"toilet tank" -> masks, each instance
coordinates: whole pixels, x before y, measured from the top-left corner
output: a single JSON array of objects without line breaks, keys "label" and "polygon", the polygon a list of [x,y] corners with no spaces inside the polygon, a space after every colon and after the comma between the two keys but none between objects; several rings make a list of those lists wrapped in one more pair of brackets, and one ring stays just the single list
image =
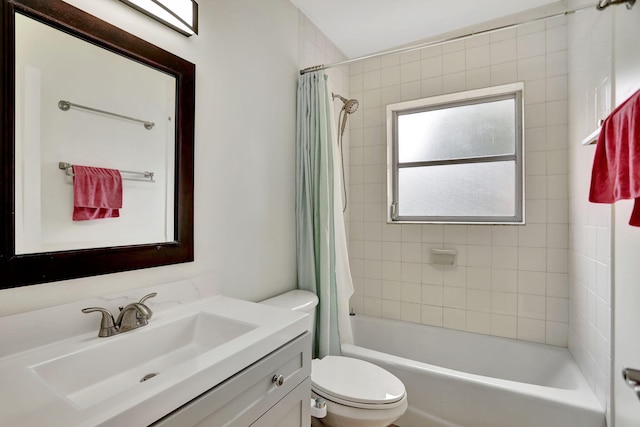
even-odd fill
[{"label": "toilet tank", "polygon": [[307,318],[307,330],[311,332],[314,330],[315,315],[315,309],[318,303],[318,297],[313,292],[302,290],[293,290],[262,301],[260,303],[272,306],[310,314]]}]

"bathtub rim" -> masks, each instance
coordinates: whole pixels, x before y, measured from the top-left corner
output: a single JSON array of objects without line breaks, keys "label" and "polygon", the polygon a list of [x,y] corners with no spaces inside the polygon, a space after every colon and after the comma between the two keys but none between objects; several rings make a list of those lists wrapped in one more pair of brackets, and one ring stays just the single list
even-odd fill
[{"label": "bathtub rim", "polygon": [[[569,366],[577,387],[568,389],[528,383],[464,372],[402,357],[357,345],[357,328],[353,327],[356,344],[346,343],[341,343],[342,356],[360,358],[375,363],[381,363],[399,369],[404,369],[416,374],[427,372],[440,378],[448,379],[458,382],[469,382],[479,385],[491,387],[500,390],[556,404],[565,405],[604,416],[605,410],[588,383],[574,357],[568,349],[564,348],[567,352]],[[357,316],[366,321],[410,323],[393,319],[386,319],[358,314]],[[537,343],[533,343],[522,341],[522,344],[539,346],[559,349],[563,348]],[[414,324],[419,327],[436,328],[430,325]],[[509,338],[489,336],[492,338],[509,340]],[[468,332],[464,331],[450,330],[454,332]]]}]

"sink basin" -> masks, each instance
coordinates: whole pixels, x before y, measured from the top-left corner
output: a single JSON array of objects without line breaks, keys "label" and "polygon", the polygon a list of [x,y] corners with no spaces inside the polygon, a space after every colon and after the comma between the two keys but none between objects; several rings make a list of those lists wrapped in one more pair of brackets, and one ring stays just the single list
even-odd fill
[{"label": "sink basin", "polygon": [[[219,295],[208,277],[204,277],[141,289],[134,295],[126,292],[8,316],[0,317],[0,335],[3,339],[0,349],[0,426],[81,427],[110,427],[150,425],[232,377],[305,332],[307,323],[304,314]],[[113,309],[152,292],[158,292],[158,297],[151,301],[154,313],[147,326],[106,338],[97,337],[99,318],[82,314],[80,309],[92,306],[101,306]]]},{"label": "sink basin", "polygon": [[85,409],[136,386],[145,381],[156,381],[178,365],[193,364],[196,371],[199,356],[255,329],[256,326],[204,312],[199,313],[154,326],[147,326],[113,337],[103,339],[99,344],[30,367],[31,370],[55,392],[65,398],[78,408]]}]

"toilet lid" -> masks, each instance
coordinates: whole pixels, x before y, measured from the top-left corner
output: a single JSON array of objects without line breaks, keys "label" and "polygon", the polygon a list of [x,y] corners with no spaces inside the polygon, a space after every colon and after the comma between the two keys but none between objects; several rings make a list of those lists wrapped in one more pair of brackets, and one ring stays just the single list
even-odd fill
[{"label": "toilet lid", "polygon": [[405,396],[405,388],[402,382],[389,372],[376,365],[360,359],[338,356],[327,356],[322,359],[313,359],[312,364],[312,371],[311,378],[313,388],[328,397],[332,396],[345,401],[366,404],[387,404],[400,401]]}]

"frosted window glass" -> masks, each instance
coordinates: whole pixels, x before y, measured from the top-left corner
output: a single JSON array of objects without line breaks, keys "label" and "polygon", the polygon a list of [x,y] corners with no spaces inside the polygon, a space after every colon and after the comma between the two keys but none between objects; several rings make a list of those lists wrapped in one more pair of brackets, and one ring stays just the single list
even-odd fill
[{"label": "frosted window glass", "polygon": [[398,176],[398,212],[400,216],[447,216],[452,217],[497,216],[514,217],[516,208],[514,199],[516,166],[515,161],[458,164],[422,167],[400,168]]},{"label": "frosted window glass", "polygon": [[501,100],[454,106],[426,111],[399,114],[397,118],[398,144],[398,159],[400,163],[441,160],[486,156],[515,154],[516,128],[515,100],[510,98]]}]

